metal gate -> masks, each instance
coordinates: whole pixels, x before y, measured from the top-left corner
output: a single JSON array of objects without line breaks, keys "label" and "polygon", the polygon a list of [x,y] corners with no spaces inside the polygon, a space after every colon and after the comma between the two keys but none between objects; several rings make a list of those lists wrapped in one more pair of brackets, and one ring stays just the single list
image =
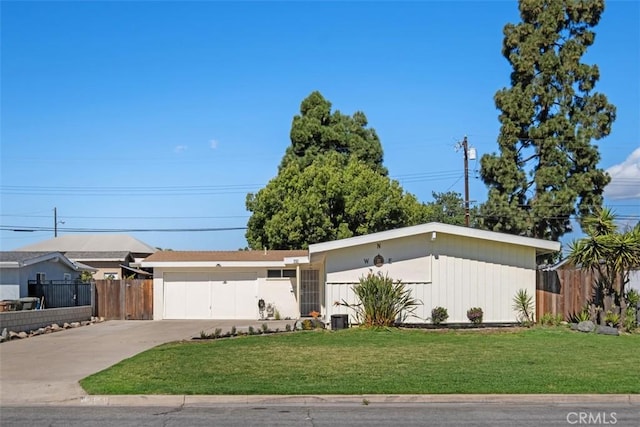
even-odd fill
[{"label": "metal gate", "polygon": [[321,301],[319,274],[319,270],[301,270],[300,287],[300,311],[302,317],[309,316],[312,311],[320,312],[321,308],[320,299]]}]

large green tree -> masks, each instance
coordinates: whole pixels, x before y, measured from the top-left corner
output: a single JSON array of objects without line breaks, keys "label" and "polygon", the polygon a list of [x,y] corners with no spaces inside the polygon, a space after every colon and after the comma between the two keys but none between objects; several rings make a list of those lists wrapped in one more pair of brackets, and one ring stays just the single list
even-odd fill
[{"label": "large green tree", "polygon": [[280,165],[280,170],[293,162],[297,163],[301,168],[308,166],[320,155],[330,152],[340,153],[344,164],[352,157],[361,160],[373,170],[386,176],[387,170],[383,166],[383,150],[379,139],[374,129],[367,127],[368,123],[365,114],[358,111],[351,116],[342,114],[338,111],[331,112],[331,103],[322,96],[320,92],[315,91],[302,101],[299,115],[294,116],[290,133],[291,144],[287,149]]},{"label": "large green tree", "polygon": [[606,96],[593,90],[599,77],[598,66],[581,63],[581,58],[594,42],[595,34],[591,29],[598,24],[604,8],[604,0],[520,0],[519,7],[522,23],[505,25],[502,53],[512,66],[511,87],[500,90],[495,96],[501,127],[498,141],[500,152],[483,156],[481,160],[481,176],[488,188],[488,197],[480,212],[482,226],[491,230],[548,239],[557,240],[571,228],[570,219],[574,214],[581,218],[588,216],[602,206],[604,188],[611,178],[597,166],[600,158],[597,146],[592,143],[609,134],[615,117],[615,107],[608,103]]},{"label": "large green tree", "polygon": [[292,162],[281,168],[278,175],[256,194],[248,194],[246,202],[247,208],[252,214],[249,220],[246,237],[250,247],[254,249],[294,249],[307,248],[309,244],[360,235],[425,222],[426,218],[425,206],[413,196],[404,192],[398,182],[380,174],[364,162],[352,156],[346,162],[341,153],[330,152],[317,156],[306,168],[297,162]]},{"label": "large green tree", "polygon": [[[451,191],[443,193],[432,192],[433,201],[426,204],[426,220],[430,221],[462,226],[465,225],[465,210],[464,201],[460,193]],[[471,225],[475,225],[475,219],[477,216],[477,208],[470,208]]]}]

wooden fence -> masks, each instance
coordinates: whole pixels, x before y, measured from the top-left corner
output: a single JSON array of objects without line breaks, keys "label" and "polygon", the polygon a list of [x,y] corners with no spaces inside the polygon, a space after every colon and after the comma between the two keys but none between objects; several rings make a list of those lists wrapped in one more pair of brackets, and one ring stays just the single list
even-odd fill
[{"label": "wooden fence", "polygon": [[565,320],[570,320],[571,317],[582,311],[585,306],[593,297],[594,273],[588,270],[574,269],[560,269],[556,270],[540,270],[537,272],[536,289],[536,314],[538,320],[544,313],[558,314],[562,314]]},{"label": "wooden fence", "polygon": [[142,280],[134,279],[128,279],[126,280],[97,280],[95,288],[96,289],[95,302],[95,315],[99,317],[103,317],[108,320],[151,320],[153,317],[153,280],[149,279]]}]

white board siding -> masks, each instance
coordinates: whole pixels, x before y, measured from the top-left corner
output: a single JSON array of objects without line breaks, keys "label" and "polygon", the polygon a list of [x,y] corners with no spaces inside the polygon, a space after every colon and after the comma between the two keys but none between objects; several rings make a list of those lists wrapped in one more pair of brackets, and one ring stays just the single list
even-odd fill
[{"label": "white board siding", "polygon": [[[485,322],[516,322],[515,313],[512,308],[514,295],[520,289],[526,289],[535,299],[535,248],[474,239],[438,233],[435,240],[427,239],[403,239],[394,246],[412,248],[418,245],[423,245],[422,251],[408,250],[414,254],[421,254],[420,258],[403,260],[404,266],[410,266],[408,277],[415,279],[427,276],[429,280],[414,280],[407,284],[414,298],[423,302],[415,311],[416,317],[406,318],[407,323],[429,322],[432,308],[439,306],[446,307],[449,315],[448,322],[469,322],[465,312],[472,307],[483,308]],[[337,249],[328,253],[326,257],[327,272],[327,300],[328,318],[333,314],[350,314],[353,322],[353,311],[341,306],[334,306],[334,301],[344,300],[354,304],[355,298],[351,289],[361,275],[361,269],[352,269],[342,272],[333,271],[339,266],[349,265],[344,259],[351,255]],[[358,257],[372,248],[363,248],[351,248]],[[428,276],[422,271],[414,266],[430,266]],[[408,282],[401,274],[394,275],[389,272],[390,277]],[[382,242],[381,249],[389,246],[387,242]],[[343,260],[334,260],[335,255]]]},{"label": "white board siding", "polygon": [[[429,258],[431,246],[426,236],[422,235],[352,247],[333,250],[326,255],[325,265],[326,271],[326,281],[332,283],[357,282],[360,277],[366,276],[369,272],[386,274],[395,280],[400,280],[407,282],[429,281],[431,272]],[[384,264],[380,267],[374,266],[374,258],[380,254],[384,259]]]}]

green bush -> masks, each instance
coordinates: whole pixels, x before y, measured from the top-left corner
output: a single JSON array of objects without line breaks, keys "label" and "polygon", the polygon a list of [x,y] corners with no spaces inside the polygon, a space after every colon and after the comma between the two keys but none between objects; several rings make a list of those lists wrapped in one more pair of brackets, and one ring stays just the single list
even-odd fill
[{"label": "green bush", "polygon": [[434,307],[436,308],[432,309],[431,316],[431,320],[433,324],[438,325],[445,322],[448,318],[448,313],[446,308],[442,307]]},{"label": "green bush", "polygon": [[482,308],[478,307],[471,307],[467,312],[467,316],[470,321],[474,324],[481,324],[483,320],[483,312]]},{"label": "green bush", "polygon": [[555,315],[551,313],[545,313],[540,317],[539,322],[539,324],[543,326],[558,326],[563,322],[564,318],[562,314],[557,314]]},{"label": "green bush", "polygon": [[631,307],[627,307],[625,311],[625,318],[623,326],[626,332],[633,332],[637,327],[636,310],[635,306]]},{"label": "green bush", "polygon": [[348,307],[354,310],[359,323],[369,326],[378,326],[382,327],[391,326],[397,322],[402,322],[407,315],[413,315],[415,308],[422,303],[411,297],[411,292],[399,281],[395,282],[386,275],[370,273],[366,276],[361,277],[359,283],[353,286],[353,290],[359,302],[351,305],[344,300],[336,304]]},{"label": "green bush", "polygon": [[608,310],[604,317],[605,324],[611,327],[618,327],[620,323],[621,316],[617,313],[610,310]]}]

